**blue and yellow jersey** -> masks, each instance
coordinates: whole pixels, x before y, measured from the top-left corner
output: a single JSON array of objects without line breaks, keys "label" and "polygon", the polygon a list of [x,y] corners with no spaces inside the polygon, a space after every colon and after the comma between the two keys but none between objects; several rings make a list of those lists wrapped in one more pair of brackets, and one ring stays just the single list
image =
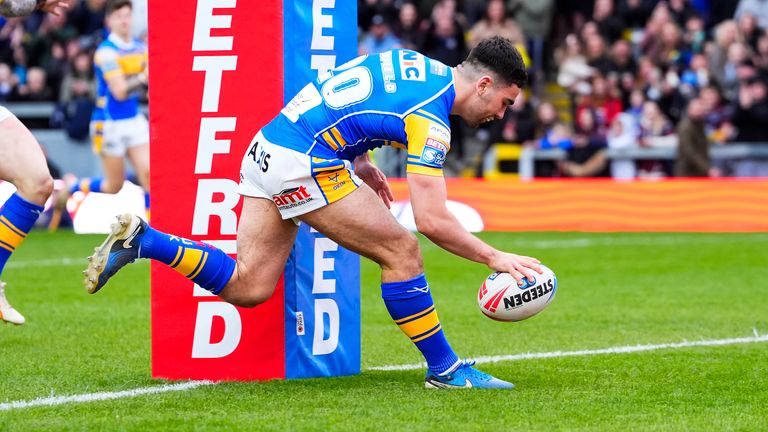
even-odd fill
[{"label": "blue and yellow jersey", "polygon": [[410,50],[398,49],[379,54],[359,57],[322,76],[302,89],[287,105],[278,116],[261,130],[269,141],[318,158],[351,160],[369,150],[386,145],[407,149],[407,172],[441,176],[446,154],[450,147],[449,115],[453,105],[455,93],[452,69],[437,61]]},{"label": "blue and yellow jersey", "polygon": [[109,90],[106,79],[113,75],[121,73],[127,76],[134,75],[144,71],[147,63],[147,50],[145,44],[136,38],[129,43],[122,41],[111,33],[108,38],[99,45],[94,56],[95,70],[98,86],[96,108],[93,113],[92,120],[94,121],[126,119],[135,117],[139,111],[139,103],[137,94],[130,95],[127,99],[120,101],[114,98]]}]

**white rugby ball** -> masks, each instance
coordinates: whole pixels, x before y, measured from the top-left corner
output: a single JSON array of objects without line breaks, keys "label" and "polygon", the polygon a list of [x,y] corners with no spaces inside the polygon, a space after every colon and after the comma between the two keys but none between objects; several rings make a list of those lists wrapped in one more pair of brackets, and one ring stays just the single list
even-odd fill
[{"label": "white rugby ball", "polygon": [[519,286],[515,280],[508,272],[496,272],[487,277],[481,286],[478,293],[478,304],[483,314],[495,320],[502,321],[521,321],[538,313],[546,307],[554,296],[557,289],[557,279],[552,270],[542,264],[543,275],[533,272],[535,279],[532,283],[526,279],[524,286]]}]

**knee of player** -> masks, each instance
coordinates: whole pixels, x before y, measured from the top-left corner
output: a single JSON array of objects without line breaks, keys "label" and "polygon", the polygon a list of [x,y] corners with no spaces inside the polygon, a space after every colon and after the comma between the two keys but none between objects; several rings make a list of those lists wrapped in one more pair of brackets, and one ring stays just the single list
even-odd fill
[{"label": "knee of player", "polygon": [[22,197],[30,201],[40,205],[43,205],[53,191],[53,178],[46,172],[31,176],[28,178],[24,179],[16,185]]},{"label": "knee of player", "polygon": [[221,294],[222,299],[236,306],[247,308],[252,308],[266,302],[272,295],[274,288],[270,289],[252,288],[246,292],[240,293],[227,293],[226,290]]},{"label": "knee of player", "polygon": [[423,270],[422,257],[419,244],[417,237],[412,233],[408,232],[392,243],[391,248],[394,260],[393,261],[394,267],[405,268],[414,272],[419,272]]}]

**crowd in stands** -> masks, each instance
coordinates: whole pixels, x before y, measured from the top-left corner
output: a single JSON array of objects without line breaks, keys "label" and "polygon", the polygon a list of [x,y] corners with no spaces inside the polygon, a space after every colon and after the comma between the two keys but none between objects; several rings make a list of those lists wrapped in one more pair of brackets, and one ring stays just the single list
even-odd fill
[{"label": "crowd in stands", "polygon": [[[106,0],[73,0],[68,12],[59,16],[37,12],[26,18],[0,18],[0,103],[27,102],[47,102],[56,104],[57,109],[52,118],[52,126],[65,127],[74,139],[87,139],[88,125],[96,94],[96,82],[93,65],[93,55],[98,45],[107,35],[104,23]],[[137,37],[146,37],[146,1],[133,1],[137,18],[144,11],[144,19],[137,19],[134,31]]]},{"label": "crowd in stands", "polygon": [[[709,145],[726,145],[734,142],[768,146],[768,69],[768,2],[757,0],[718,1],[710,0],[576,0],[440,0],[434,1],[360,0],[361,53],[372,53],[396,47],[413,48],[454,67],[479,39],[500,34],[514,41],[528,62],[532,80],[526,97],[520,97],[504,119],[477,135],[490,143],[515,142],[542,149],[559,148],[567,152],[567,161],[538,167],[538,173],[556,176],[610,176],[627,179],[639,176],[671,176],[768,175],[768,162],[755,159],[736,163],[709,163]],[[678,148],[678,160],[608,160],[605,148],[660,147]],[[452,144],[452,153],[462,159],[461,125],[451,125],[457,142]],[[565,104],[552,94],[565,95]]]},{"label": "crowd in stands", "polygon": [[[467,138],[479,137],[483,143],[514,142],[542,149],[559,148],[567,152],[567,160],[538,170],[546,176],[614,176],[619,177],[684,175],[707,176],[730,175],[768,175],[768,163],[758,160],[737,164],[708,163],[708,144],[768,143],[768,81],[768,2],[757,0],[718,1],[712,0],[420,0],[358,0],[361,53],[374,53],[397,47],[414,49],[454,67],[478,41],[493,35],[503,35],[516,43],[530,68],[531,84],[503,119],[477,133],[467,130],[458,119],[452,123],[451,164],[466,164]],[[104,14],[105,0],[76,0],[68,13],[61,16],[38,13],[24,19],[0,18],[0,103],[45,101],[56,103],[59,108],[53,118],[54,126],[66,127],[72,137],[85,139],[95,90],[92,56],[97,44],[105,37]],[[605,157],[605,148],[632,147],[674,147],[692,159],[676,164],[666,160],[612,161]],[[402,175],[403,155],[390,148],[376,158],[388,175]],[[136,36],[146,36],[146,1],[134,1],[138,25]]]}]

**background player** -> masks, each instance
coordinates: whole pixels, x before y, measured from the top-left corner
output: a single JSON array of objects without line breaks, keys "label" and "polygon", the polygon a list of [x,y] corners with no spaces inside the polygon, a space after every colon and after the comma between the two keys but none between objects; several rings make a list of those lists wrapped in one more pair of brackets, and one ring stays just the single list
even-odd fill
[{"label": "background player", "polygon": [[98,192],[114,194],[120,191],[125,180],[125,157],[127,156],[136,172],[138,182],[145,190],[145,195],[148,205],[149,177],[149,126],[146,118],[140,111],[138,91],[146,86],[148,81],[147,66],[147,49],[145,44],[132,36],[132,2],[128,0],[110,0],[106,10],[106,22],[111,34],[99,46],[94,57],[95,69],[98,82],[97,100],[91,123],[91,136],[94,150],[101,158],[104,177],[83,178],[71,187],[70,192]]},{"label": "background player", "polygon": [[441,169],[450,144],[449,114],[459,115],[473,127],[501,117],[517,97],[527,78],[522,58],[509,40],[497,37],[481,42],[455,70],[413,51],[397,50],[355,59],[304,87],[273,120],[257,134],[243,158],[239,191],[245,197],[238,232],[237,262],[216,248],[156,231],[136,216],[124,214],[90,260],[85,282],[88,292],[97,292],[121,267],[137,258],[154,258],[172,267],[199,285],[235,305],[251,307],[270,299],[290,251],[298,229],[292,218],[302,220],[341,245],[377,262],[382,268],[382,295],[391,317],[424,355],[428,366],[426,386],[432,388],[478,387],[483,388],[513,388],[511,384],[474,369],[471,362],[462,361],[447,342],[425,277],[417,237],[398,224],[385,205],[393,198],[383,174],[368,161],[368,150],[388,144],[407,149],[407,176],[417,229],[445,250],[500,271],[508,272],[519,282],[541,268],[537,259],[498,251],[466,231],[446,208],[446,188]]},{"label": "background player", "polygon": [[[11,113],[0,105],[0,179],[10,182],[18,189],[0,209],[0,274],[11,255],[24,239],[43,210],[43,205],[52,192],[53,184],[44,155],[37,141],[29,130]],[[8,17],[26,16],[36,10],[40,10],[58,15],[69,6],[69,0],[0,0],[0,15]],[[8,303],[5,294],[5,283],[0,280],[0,320],[21,325],[26,319]]]}]

